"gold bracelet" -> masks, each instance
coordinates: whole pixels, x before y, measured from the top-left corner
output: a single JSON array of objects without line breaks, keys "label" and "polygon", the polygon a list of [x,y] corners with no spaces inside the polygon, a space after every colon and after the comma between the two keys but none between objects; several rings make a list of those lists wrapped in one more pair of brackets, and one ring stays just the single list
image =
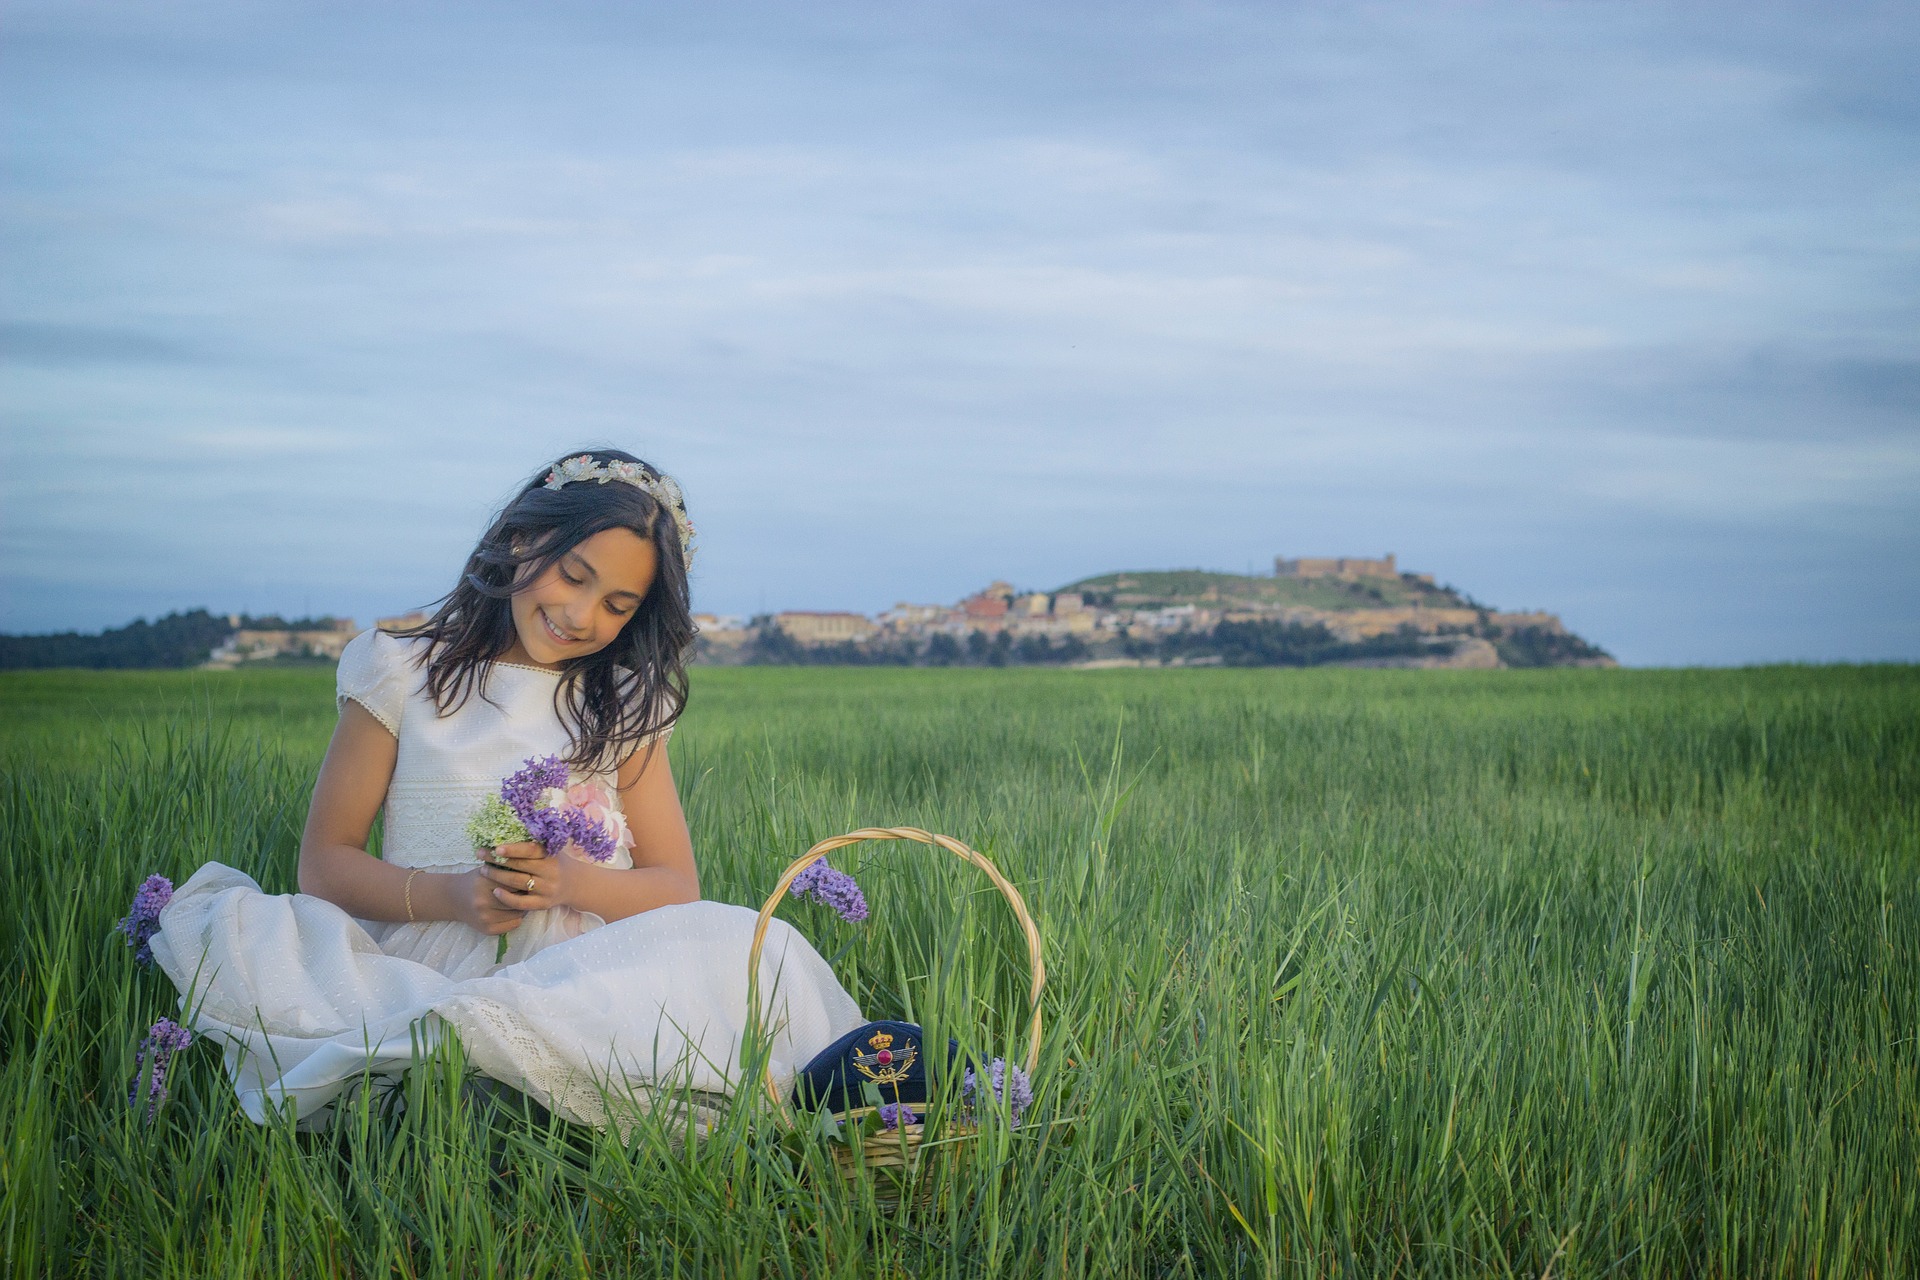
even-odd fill
[{"label": "gold bracelet", "polygon": [[414,911],[411,902],[411,889],[413,878],[422,873],[420,869],[416,869],[410,872],[405,883],[404,897],[408,922],[412,924],[416,922]]}]

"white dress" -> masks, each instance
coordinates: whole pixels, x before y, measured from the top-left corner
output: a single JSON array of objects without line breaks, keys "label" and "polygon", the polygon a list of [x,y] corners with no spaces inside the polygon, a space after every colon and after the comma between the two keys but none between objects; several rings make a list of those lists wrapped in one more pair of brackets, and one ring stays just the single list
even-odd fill
[{"label": "white dress", "polygon": [[[175,984],[194,1030],[221,1040],[241,1105],[256,1122],[286,1107],[310,1121],[364,1075],[392,1079],[451,1027],[474,1066],[576,1122],[626,1125],[627,1107],[648,1108],[655,1084],[726,1094],[740,1084],[739,1053],[748,1018],[748,958],[756,911],[712,902],[663,907],[615,922],[564,910],[535,911],[512,933],[504,964],[494,963],[497,941],[459,922],[385,923],[359,921],[318,896],[267,896],[249,876],[209,862],[180,887],[162,913],[151,952]],[[398,738],[398,754],[384,809],[383,859],[435,874],[467,872],[478,864],[463,830],[482,800],[529,757],[568,753],[571,739],[553,701],[558,675],[539,668],[494,663],[486,689],[449,717],[438,716],[414,661],[426,644],[369,630],[348,643],[338,667],[338,698],[361,704]],[[858,1008],[805,938],[776,919],[763,950],[759,983],[776,1079],[784,1086],[812,1056],[862,1021]],[[612,865],[632,866],[624,850]]]}]

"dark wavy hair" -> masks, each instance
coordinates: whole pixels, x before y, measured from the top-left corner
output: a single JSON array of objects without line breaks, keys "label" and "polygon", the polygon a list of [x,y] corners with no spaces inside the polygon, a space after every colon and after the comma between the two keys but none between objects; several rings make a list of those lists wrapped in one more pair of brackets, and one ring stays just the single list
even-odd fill
[{"label": "dark wavy hair", "polygon": [[[566,661],[555,697],[556,712],[575,730],[570,765],[600,773],[615,768],[644,740],[676,723],[688,697],[687,662],[694,636],[686,562],[673,513],[644,489],[622,481],[575,481],[555,490],[544,487],[551,467],[543,467],[497,515],[468,559],[460,583],[435,604],[427,622],[398,634],[429,639],[425,662],[427,691],[442,717],[451,715],[476,694],[483,697],[492,665],[516,640],[509,604],[516,584],[535,581],[587,537],[622,527],[651,542],[659,555],[653,584],[613,641],[599,651]],[[597,463],[636,462],[657,477],[658,470],[623,450],[581,450]]]}]

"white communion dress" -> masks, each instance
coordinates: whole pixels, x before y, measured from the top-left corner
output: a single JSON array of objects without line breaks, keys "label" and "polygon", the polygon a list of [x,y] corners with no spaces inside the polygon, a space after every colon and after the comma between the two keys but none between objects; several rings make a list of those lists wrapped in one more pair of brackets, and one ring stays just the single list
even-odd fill
[{"label": "white communion dress", "polygon": [[[316,1120],[349,1087],[366,1078],[393,1079],[450,1028],[474,1066],[573,1121],[626,1128],[627,1106],[645,1110],[661,1088],[730,1094],[739,1083],[741,1050],[749,1019],[747,960],[757,912],[711,901],[664,907],[612,922],[562,909],[530,912],[496,965],[497,940],[458,922],[385,923],[360,921],[318,896],[266,894],[240,870],[209,862],[182,885],[162,912],[151,952],[175,984],[193,1029],[221,1041],[242,1108],[256,1122],[288,1107],[303,1121]],[[438,716],[416,661],[427,643],[369,630],[347,644],[338,669],[338,699],[359,702],[398,738],[398,754],[385,805],[382,857],[391,864],[432,874],[467,873],[478,863],[463,831],[484,798],[529,758],[568,753],[571,735],[555,706],[556,672],[495,662],[484,690],[448,717]],[[763,950],[758,983],[774,1076],[784,1086],[814,1055],[863,1021],[855,1003],[804,937],[776,919]],[[633,865],[623,849],[610,866]]]}]

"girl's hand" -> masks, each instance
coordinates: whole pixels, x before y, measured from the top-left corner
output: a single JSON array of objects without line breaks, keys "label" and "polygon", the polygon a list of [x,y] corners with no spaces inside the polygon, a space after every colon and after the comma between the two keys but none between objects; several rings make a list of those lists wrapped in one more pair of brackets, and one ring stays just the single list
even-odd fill
[{"label": "girl's hand", "polygon": [[505,905],[495,897],[496,886],[482,870],[458,875],[434,876],[430,879],[447,881],[452,917],[488,936],[499,936],[518,928],[524,920],[524,909]]},{"label": "girl's hand", "polygon": [[486,853],[486,863],[481,872],[492,884],[494,897],[499,905],[520,912],[567,906],[570,898],[567,868],[570,858],[549,856],[538,842],[519,842],[498,847]]}]

